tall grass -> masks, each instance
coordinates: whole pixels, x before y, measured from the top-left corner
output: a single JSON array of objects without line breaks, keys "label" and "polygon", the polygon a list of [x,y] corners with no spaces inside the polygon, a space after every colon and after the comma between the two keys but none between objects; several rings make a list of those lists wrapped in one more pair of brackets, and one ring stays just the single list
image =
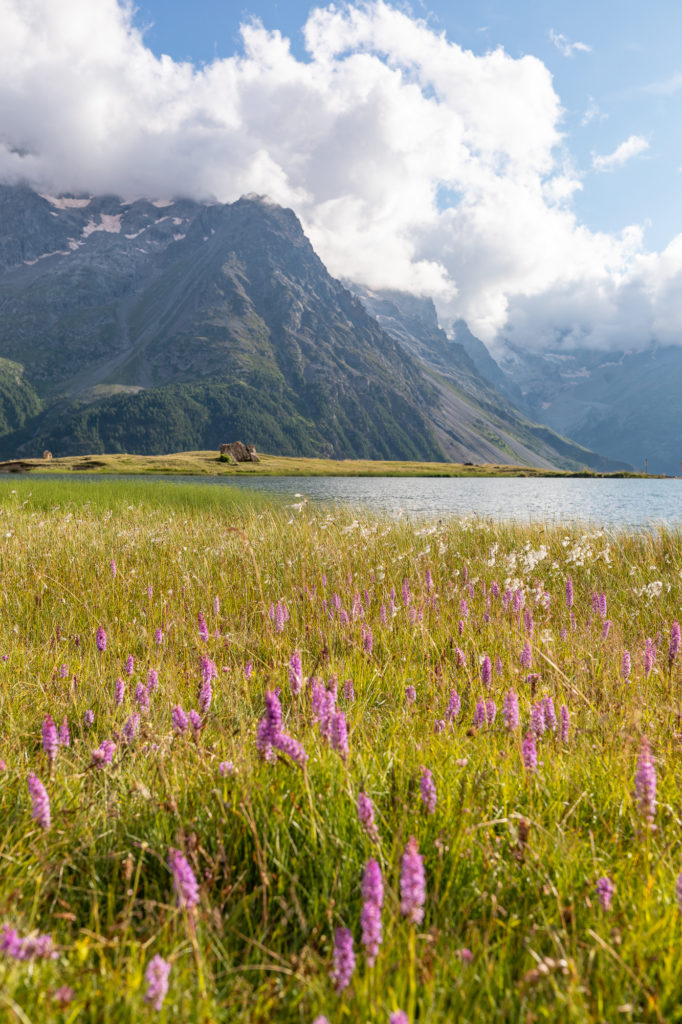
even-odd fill
[{"label": "tall grass", "polygon": [[[682,923],[675,890],[682,863],[680,756],[682,739],[679,656],[668,664],[668,642],[680,608],[682,537],[666,531],[638,535],[461,520],[413,524],[354,518],[350,512],[267,505],[197,488],[23,481],[9,481],[0,493],[0,865],[0,922],[24,936],[51,932],[57,957],[20,959],[0,951],[0,1019],[24,1021],[177,1021],[386,1022],[400,1008],[414,1021],[672,1021],[682,1019],[679,957]],[[375,966],[368,968],[361,944],[362,874],[369,857],[377,859],[384,877],[383,942]],[[302,769],[281,751],[269,762],[259,757],[255,735],[267,692],[280,688],[284,731],[302,743],[309,758]],[[311,679],[338,682],[337,704],[349,724],[349,757],[335,751],[314,715]],[[569,709],[572,724],[565,743],[552,727],[536,737],[538,770],[524,768],[521,743],[529,731],[531,707],[545,696]],[[414,925],[401,914],[401,858],[411,835],[425,861],[424,922]],[[351,929],[358,963],[349,986],[337,994],[329,977],[336,928]],[[201,887],[198,908],[179,908],[167,859],[171,847],[184,853]],[[203,658],[216,663],[212,702],[197,731],[173,729],[172,708],[198,709]],[[651,823],[636,793],[635,776],[645,734],[653,747],[658,805]],[[145,1001],[147,964],[157,954],[170,962],[169,991],[159,1012]],[[59,725],[66,716],[72,738],[50,765],[40,734],[47,714]],[[53,820],[46,830],[33,818],[27,774],[44,782]],[[153,669],[159,677],[131,743],[122,732]],[[374,843],[357,818],[357,795],[362,789],[374,803],[379,840]],[[510,689],[519,694],[520,728],[506,728],[501,703]],[[424,768],[432,770],[437,807],[429,814],[419,795]],[[299,650],[306,682],[297,696],[288,682],[292,651]],[[595,884],[603,876],[616,883],[611,910],[600,905]],[[112,763],[97,767],[91,754],[107,738],[117,743]],[[495,723],[473,725],[478,701],[496,701]],[[649,637],[657,659],[647,676],[642,658]],[[462,702],[458,717],[446,720],[453,688]],[[485,685],[480,663],[490,657],[493,679]],[[114,697],[118,677],[127,685],[121,707]],[[532,665],[519,664],[525,641],[530,641]],[[623,678],[623,651],[631,652],[632,674]],[[567,608],[566,581],[571,576],[575,598]],[[104,652],[95,643],[99,627],[107,633]],[[344,681],[353,681],[354,700],[345,698]]]}]

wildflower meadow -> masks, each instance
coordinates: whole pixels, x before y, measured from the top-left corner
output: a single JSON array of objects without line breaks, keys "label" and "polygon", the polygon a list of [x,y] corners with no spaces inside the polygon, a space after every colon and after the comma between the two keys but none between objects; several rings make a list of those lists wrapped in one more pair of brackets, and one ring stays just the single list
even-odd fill
[{"label": "wildflower meadow", "polygon": [[392,521],[338,508],[272,504],[217,488],[148,482],[50,482],[28,479],[1,481],[0,509],[0,1019],[21,1022],[298,1022],[304,1024],[523,1021],[682,1021],[682,651],[682,535],[661,529],[634,534],[583,526],[503,524],[472,518],[425,522]]}]

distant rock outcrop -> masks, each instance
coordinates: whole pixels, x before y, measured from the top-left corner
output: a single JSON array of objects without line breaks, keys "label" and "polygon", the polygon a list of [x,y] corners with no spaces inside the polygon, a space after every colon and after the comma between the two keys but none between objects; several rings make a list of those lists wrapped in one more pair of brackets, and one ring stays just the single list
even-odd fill
[{"label": "distant rock outcrop", "polygon": [[259,462],[254,445],[246,445],[239,440],[234,442],[220,444],[220,456],[229,455],[234,462]]}]

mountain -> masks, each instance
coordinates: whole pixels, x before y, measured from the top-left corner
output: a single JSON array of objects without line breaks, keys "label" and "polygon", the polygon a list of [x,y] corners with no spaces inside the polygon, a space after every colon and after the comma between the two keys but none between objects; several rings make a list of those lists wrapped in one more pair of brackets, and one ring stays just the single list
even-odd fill
[{"label": "mountain", "polygon": [[494,361],[481,341],[473,336],[463,321],[456,323],[454,341],[439,327],[435,307],[431,299],[394,291],[373,291],[358,285],[350,285],[387,333],[395,337],[403,348],[419,362],[426,380],[434,387],[435,395],[429,413],[438,439],[450,458],[457,460],[470,458],[467,453],[475,452],[479,461],[528,463],[572,469],[586,467],[598,471],[629,470],[628,462],[604,458],[523,415],[515,406],[515,399],[523,397],[514,383]]},{"label": "mountain", "polygon": [[528,416],[539,417],[557,431],[590,448],[596,448],[610,458],[626,460],[642,471],[646,465],[650,473],[679,475],[682,456],[682,347],[651,345],[641,351],[550,350],[538,354],[509,346],[501,365],[510,383],[520,393],[518,403]]},{"label": "mountain", "polygon": [[510,462],[571,468],[618,468],[595,455],[524,419],[481,376],[462,346],[448,341],[438,327],[433,307],[402,297],[398,316],[377,313],[326,272],[293,213],[256,196],[232,203],[40,195],[24,185],[0,187],[0,456],[35,455],[48,447],[55,455],[130,450],[145,454],[193,448],[211,448],[238,437],[278,454]]}]

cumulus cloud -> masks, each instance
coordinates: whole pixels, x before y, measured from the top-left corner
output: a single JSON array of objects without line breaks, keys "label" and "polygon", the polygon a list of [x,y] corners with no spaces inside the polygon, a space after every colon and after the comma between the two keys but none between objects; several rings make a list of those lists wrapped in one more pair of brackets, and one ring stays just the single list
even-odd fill
[{"label": "cumulus cloud", "polygon": [[611,171],[621,166],[634,157],[648,150],[650,145],[647,140],[638,135],[632,135],[622,143],[611,153],[606,155],[594,155],[592,163],[595,170],[603,172]]},{"label": "cumulus cloud", "polygon": [[48,191],[114,192],[128,197],[185,195],[228,202],[249,191],[263,193],[295,210],[330,272],[375,288],[401,288],[434,296],[443,323],[462,316],[488,342],[510,336],[521,344],[617,344],[637,328],[641,345],[654,334],[682,337],[682,314],[675,296],[682,293],[682,242],[659,254],[646,254],[636,225],[615,234],[590,232],[576,217],[572,196],[583,186],[567,155],[561,131],[562,108],[547,67],[535,57],[512,58],[500,48],[477,56],[422,21],[380,0],[314,10],[305,24],[306,58],[296,59],[286,38],[253,20],[242,27],[242,52],[199,68],[152,54],[134,23],[131,5],[109,0],[0,0],[0,179],[26,180]]},{"label": "cumulus cloud", "polygon": [[591,46],[580,41],[570,42],[565,35],[556,32],[551,28],[549,32],[549,37],[551,41],[562,54],[564,57],[571,58],[578,52],[584,52],[588,53],[592,50]]}]

